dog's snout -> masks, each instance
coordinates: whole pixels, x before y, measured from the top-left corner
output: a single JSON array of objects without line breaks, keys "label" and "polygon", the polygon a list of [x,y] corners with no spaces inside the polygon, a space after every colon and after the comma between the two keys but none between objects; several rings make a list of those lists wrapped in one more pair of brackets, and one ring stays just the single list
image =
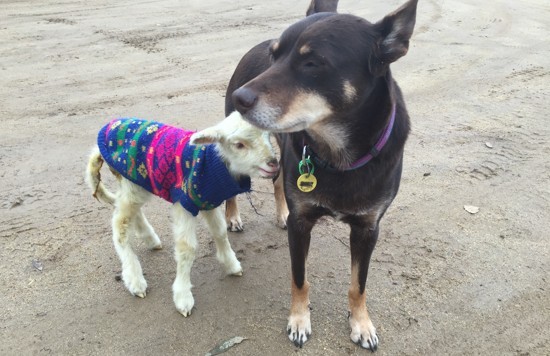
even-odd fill
[{"label": "dog's snout", "polygon": [[233,92],[232,99],[236,109],[242,114],[244,114],[252,108],[256,103],[258,98],[256,94],[251,90],[245,87],[241,87]]}]

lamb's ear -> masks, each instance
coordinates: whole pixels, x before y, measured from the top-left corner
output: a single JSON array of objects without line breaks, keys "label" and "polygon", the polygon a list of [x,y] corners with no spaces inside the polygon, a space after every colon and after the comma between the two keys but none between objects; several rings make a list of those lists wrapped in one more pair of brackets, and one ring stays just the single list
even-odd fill
[{"label": "lamb's ear", "polygon": [[219,142],[222,140],[222,136],[215,126],[213,126],[197,132],[192,135],[189,142],[193,145],[204,144],[211,144]]},{"label": "lamb's ear", "polygon": [[416,18],[416,12],[418,0],[410,0],[398,9],[385,17],[374,25],[376,30],[380,36],[378,40],[376,51],[376,56],[379,63],[377,64],[387,68],[387,65],[394,62],[407,53],[409,45],[409,41],[412,35],[414,29]]}]

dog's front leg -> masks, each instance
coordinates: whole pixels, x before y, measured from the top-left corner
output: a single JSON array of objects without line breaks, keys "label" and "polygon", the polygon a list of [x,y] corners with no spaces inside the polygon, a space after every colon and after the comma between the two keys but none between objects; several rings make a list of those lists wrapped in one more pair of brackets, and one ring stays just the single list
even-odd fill
[{"label": "dog's front leg", "polygon": [[291,301],[290,313],[287,327],[288,337],[297,347],[302,347],[307,340],[311,333],[311,328],[309,304],[309,284],[306,277],[306,272],[305,265],[308,253],[311,237],[311,233],[314,223],[302,218],[298,220],[295,213],[291,213],[287,221],[288,227],[288,237],[291,261],[292,278]]},{"label": "dog's front leg", "polygon": [[197,243],[196,234],[196,218],[178,203],[173,205],[173,224],[175,243],[175,257],[177,264],[176,278],[173,284],[173,298],[176,308],[182,315],[186,317],[190,315],[194,304],[194,299],[191,291],[192,285],[190,279],[190,272],[194,260]]},{"label": "dog's front leg", "polygon": [[366,282],[370,259],[378,237],[378,224],[374,227],[370,224],[351,224],[351,230],[350,241],[352,265],[351,274],[351,283],[348,294],[350,311],[349,316],[349,321],[351,329],[351,340],[355,343],[374,352],[377,348],[378,344],[378,337],[374,326],[369,317],[366,305]]}]

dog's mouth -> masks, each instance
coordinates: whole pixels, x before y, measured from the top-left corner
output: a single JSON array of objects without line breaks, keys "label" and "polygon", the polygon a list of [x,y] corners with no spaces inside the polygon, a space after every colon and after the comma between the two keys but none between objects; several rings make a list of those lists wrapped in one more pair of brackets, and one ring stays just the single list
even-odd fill
[{"label": "dog's mouth", "polygon": [[294,120],[291,122],[280,122],[285,120],[281,117],[272,117],[268,115],[255,113],[250,113],[248,114],[244,114],[243,117],[247,121],[261,129],[266,130],[272,132],[296,132],[304,130],[308,128],[308,119],[303,119]]},{"label": "dog's mouth", "polygon": [[308,128],[309,126],[306,120],[296,122],[288,125],[284,125],[279,128],[278,128],[276,132],[296,132],[304,130]]},{"label": "dog's mouth", "polygon": [[274,132],[284,132],[288,133],[306,130],[314,124],[325,119],[333,114],[333,109],[324,98],[317,94],[303,93],[298,95],[286,109],[266,103],[261,102],[254,108],[243,114],[245,120],[262,129]]}]

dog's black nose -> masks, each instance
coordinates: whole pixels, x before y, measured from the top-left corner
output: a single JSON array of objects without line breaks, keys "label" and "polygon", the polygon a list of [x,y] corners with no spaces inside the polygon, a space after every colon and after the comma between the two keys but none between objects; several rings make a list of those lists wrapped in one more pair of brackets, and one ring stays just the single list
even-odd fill
[{"label": "dog's black nose", "polygon": [[251,90],[245,87],[241,87],[233,92],[232,99],[236,109],[242,114],[244,114],[252,108],[256,103],[258,98],[256,94]]}]

